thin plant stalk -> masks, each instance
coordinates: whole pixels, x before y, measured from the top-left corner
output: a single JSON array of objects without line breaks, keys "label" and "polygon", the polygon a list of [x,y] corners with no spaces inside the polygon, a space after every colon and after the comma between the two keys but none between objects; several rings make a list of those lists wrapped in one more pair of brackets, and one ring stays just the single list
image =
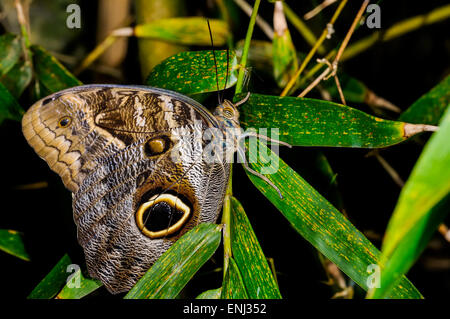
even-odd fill
[{"label": "thin plant stalk", "polygon": [[[434,10],[424,15],[415,16],[396,23],[385,31],[387,32],[376,32],[367,37],[357,41],[347,47],[340,60],[342,62],[350,59],[369,49],[376,43],[379,41],[386,42],[418,29],[421,27],[442,21],[450,17],[450,5],[445,5]],[[297,83],[294,88],[293,91],[304,85],[307,80],[315,76],[324,66],[320,64],[317,64],[309,70]],[[330,60],[336,54],[337,50],[336,48],[328,53],[325,59]]]},{"label": "thin plant stalk", "polygon": [[[284,2],[283,5],[284,12],[286,16],[289,21],[299,32],[310,46],[313,47],[317,41],[317,38],[307,25],[307,24],[303,22],[299,16],[288,6],[286,2]],[[324,53],[325,55],[325,48],[321,45],[320,45],[317,50],[319,54],[323,55]]]},{"label": "thin plant stalk", "polygon": [[255,0],[255,1],[246,36],[242,53],[242,57],[240,63],[240,67],[236,87],[235,94],[241,93],[243,88],[244,78],[245,69],[247,61],[250,45],[253,32],[256,21],[257,13],[260,4],[260,0]]},{"label": "thin plant stalk", "polygon": [[343,0],[339,5],[327,26],[323,31],[321,35],[318,40],[305,58],[297,71],[294,75],[290,80],[282,92],[280,96],[286,96],[291,90],[295,84],[300,75],[306,67],[320,46],[329,35],[329,30],[330,26],[334,25],[335,22],[339,16],[347,2],[347,0]]},{"label": "thin plant stalk", "polygon": [[[270,40],[273,40],[274,34],[274,32],[271,26],[262,18],[258,15],[256,17],[256,23],[260,28],[266,35]],[[251,16],[252,12],[252,7],[244,0],[234,0],[235,3],[249,16]]]},{"label": "thin plant stalk", "polygon": [[[299,98],[304,96],[321,81],[326,78],[332,76],[336,77],[337,67],[339,61],[353,34],[355,29],[363,14],[370,0],[365,0],[362,5],[355,18],[340,47],[331,65],[329,65],[327,69],[310,85],[301,93],[300,92]],[[343,98],[343,94],[341,89],[340,91],[341,100],[343,100],[345,105],[345,101]],[[335,80],[339,91],[340,87],[338,80]]]}]

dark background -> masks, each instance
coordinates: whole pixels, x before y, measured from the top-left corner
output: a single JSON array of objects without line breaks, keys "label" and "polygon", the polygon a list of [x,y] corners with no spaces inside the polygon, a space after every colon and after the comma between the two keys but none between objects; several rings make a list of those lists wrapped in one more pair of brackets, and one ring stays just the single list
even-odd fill
[{"label": "dark background", "polygon": [[[67,251],[75,264],[85,264],[82,251],[76,240],[76,229],[72,220],[70,192],[64,189],[60,180],[24,141],[19,123],[6,121],[0,126],[2,177],[0,184],[2,205],[0,223],[0,228],[19,230],[25,234],[25,246],[31,257],[32,262],[25,262],[0,251],[1,279],[0,297],[25,298]],[[449,73],[450,41],[448,36],[449,24],[447,20],[407,34],[392,41],[377,44],[369,50],[340,65],[343,70],[362,81],[376,93],[404,109],[438,83]],[[334,292],[323,283],[327,278],[319,262],[316,250],[292,229],[289,223],[251,183],[240,166],[234,164],[233,191],[244,207],[266,256],[274,259],[281,292],[285,299],[329,299]],[[373,157],[365,157],[369,150],[328,148],[323,150],[335,172],[349,218],[360,231],[377,235],[368,238],[378,247],[390,216],[396,204],[400,189]],[[407,276],[426,298],[447,299],[450,293],[450,244],[444,241],[441,235],[436,234],[419,260]],[[448,3],[448,1],[397,1],[381,1],[382,31],[396,22],[415,15],[427,13],[433,9]],[[318,177],[311,164],[311,154],[315,149],[297,147],[291,150],[281,148],[280,156],[326,197],[328,187]],[[61,53],[79,52],[80,45],[88,53],[95,45],[96,1],[81,1],[84,26],[78,36],[61,49]],[[399,173],[405,181],[422,149],[421,145],[413,141],[409,141],[380,152]],[[204,290],[220,287],[222,272],[213,272],[222,264],[222,247],[194,278],[184,293],[192,298]],[[128,54],[123,66],[125,77],[122,83],[141,83],[137,52],[136,40],[131,38]],[[336,33],[333,37],[334,41],[342,40],[361,2],[350,1],[335,27]],[[269,81],[256,72],[252,78],[252,92],[264,93]],[[248,18],[241,13],[239,17],[242,25],[234,25],[235,39],[244,39]],[[36,190],[16,190],[15,186],[47,180],[49,187]],[[217,11],[199,3],[198,7],[192,6],[190,13],[213,17]],[[334,10],[326,10],[323,18],[314,19],[312,26],[318,35]],[[297,50],[306,52],[310,49],[291,25],[291,33]],[[263,1],[259,12],[267,21],[272,22],[272,4]],[[99,76],[91,72],[84,72],[80,78],[85,83],[93,83]],[[351,41],[370,35],[373,31],[361,26]],[[109,297],[105,289],[101,288],[89,298]],[[287,1],[293,9],[303,13],[308,10],[292,1]],[[215,106],[216,95],[203,103],[211,109]],[[256,27],[254,38],[267,39]],[[356,298],[363,298],[363,292],[356,287]],[[102,80],[117,83],[114,79],[103,78]],[[233,93],[230,89],[226,94],[231,97]],[[420,139],[426,142],[427,134]],[[307,3],[309,10],[313,6]]]}]

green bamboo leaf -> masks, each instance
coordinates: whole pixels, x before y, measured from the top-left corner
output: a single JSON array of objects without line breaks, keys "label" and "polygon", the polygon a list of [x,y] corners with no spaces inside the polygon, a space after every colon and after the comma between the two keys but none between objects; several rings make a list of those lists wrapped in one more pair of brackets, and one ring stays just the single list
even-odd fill
[{"label": "green bamboo leaf", "polygon": [[449,212],[450,194],[450,146],[449,142],[450,134],[450,108],[448,108],[440,124],[439,132],[434,133],[425,147],[400,195],[398,202],[387,228],[382,247],[382,253],[381,264],[382,268],[381,275],[381,286],[373,291],[373,298],[384,297],[396,283],[401,275],[405,274],[418,257],[438,226]]},{"label": "green bamboo leaf", "polygon": [[[306,98],[286,97],[281,97],[257,94],[251,94],[249,100],[242,106],[240,119],[243,126],[255,128],[280,128],[280,139],[293,145],[302,146],[350,147],[373,148],[380,148],[400,143],[418,132],[435,129],[433,127],[417,124],[409,124],[401,122],[386,120],[372,116],[351,107],[327,101]],[[234,99],[241,99],[245,96],[241,94]]]},{"label": "green bamboo leaf", "polygon": [[[248,157],[257,159],[256,163],[250,163],[253,169],[260,172],[263,167],[267,177],[281,192],[283,198],[281,199],[277,191],[260,178],[249,173],[247,174],[253,183],[291,223],[295,230],[360,286],[364,289],[368,289],[369,266],[376,265],[379,259],[380,253],[364,235],[360,232],[335,208],[300,176],[262,143],[258,142],[259,150],[252,148]],[[401,281],[389,295],[393,298],[422,298],[421,294],[417,290],[404,276]]]},{"label": "green bamboo leaf", "polygon": [[[202,17],[181,17],[175,18],[159,19],[147,24],[137,25],[134,29],[134,35],[140,38],[150,38],[188,45],[211,45],[211,41],[208,27],[206,19]],[[226,44],[226,40],[229,34],[228,26],[225,21],[214,19],[209,20],[213,37],[214,45],[221,46]]]},{"label": "green bamboo leaf", "polygon": [[202,293],[195,298],[197,299],[220,299],[222,290],[222,287],[218,287],[220,288],[208,290]]},{"label": "green bamboo leaf", "polygon": [[59,61],[40,46],[33,45],[31,48],[33,53],[33,63],[35,72],[37,77],[46,90],[51,93],[75,86],[83,84],[63,66]]},{"label": "green bamboo leaf", "polygon": [[[146,85],[158,87],[167,89],[190,95],[197,93],[214,92],[225,88],[225,79],[227,79],[226,88],[233,86],[237,80],[237,59],[235,53],[230,50],[229,55],[226,50],[214,51],[215,57],[215,61],[213,51],[209,50],[207,51],[198,51],[182,52],[170,57],[159,64],[152,70],[145,81]],[[227,55],[229,58],[227,64]],[[217,74],[216,71],[216,64],[217,66]]]},{"label": "green bamboo leaf", "polygon": [[411,105],[407,110],[403,112],[399,118],[399,120],[411,123],[422,123],[426,124],[437,125],[441,117],[444,113],[450,101],[450,74],[445,79]]},{"label": "green bamboo leaf", "polygon": [[84,277],[80,268],[77,271],[71,274],[70,280],[68,280],[66,284],[62,289],[57,295],[54,299],[80,299],[88,295],[103,285],[100,281]]},{"label": "green bamboo leaf", "polygon": [[231,242],[233,258],[240,272],[244,284],[249,297],[253,299],[282,299],[276,282],[273,276],[270,268],[243,208],[239,201],[232,196],[231,201],[232,212],[231,215]]},{"label": "green bamboo leaf", "polygon": [[0,77],[0,81],[9,91],[15,98],[19,98],[25,89],[31,81],[32,77],[32,68],[30,62],[23,60],[15,64],[11,70],[7,73]]},{"label": "green bamboo leaf", "polygon": [[274,77],[279,87],[284,87],[292,76],[293,76],[298,68],[298,63],[295,49],[293,46],[289,31],[288,32],[287,28],[283,35],[279,36],[275,32],[273,40],[273,57]]},{"label": "green bamboo leaf", "polygon": [[273,67],[274,77],[279,87],[284,87],[296,72],[298,68],[297,53],[290,34],[283,11],[283,2],[279,2],[275,4],[274,21],[274,36],[272,41],[273,55],[272,53],[273,61]]},{"label": "green bamboo leaf", "polygon": [[15,121],[20,121],[24,113],[24,111],[16,99],[1,82],[0,85],[0,124],[6,119],[17,120]]},{"label": "green bamboo leaf", "polygon": [[30,258],[28,254],[25,249],[22,238],[22,234],[14,230],[0,229],[0,250],[1,250],[9,254],[26,261],[30,261]]},{"label": "green bamboo leaf", "polygon": [[241,93],[242,93],[244,85],[244,77],[246,73],[245,69],[247,65],[248,55],[254,28],[256,22],[258,11],[260,4],[261,0],[255,0],[253,6],[252,13],[251,11],[250,19],[245,38],[240,61],[240,68],[238,73],[238,77],[235,90],[235,95]]},{"label": "green bamboo leaf", "polygon": [[124,299],[166,299],[175,298],[187,283],[198,270],[213,254],[220,243],[222,226],[208,223],[198,225],[178,239],[156,262],[128,293]]},{"label": "green bamboo leaf", "polygon": [[230,257],[227,270],[223,282],[223,286],[222,290],[221,299],[249,299],[238,267],[234,259]]},{"label": "green bamboo leaf", "polygon": [[16,64],[19,59],[21,55],[21,47],[20,38],[13,34],[8,33],[4,35],[0,36],[0,76],[4,75]]},{"label": "green bamboo leaf", "polygon": [[50,299],[54,298],[65,284],[69,274],[67,271],[67,268],[72,262],[69,256],[65,254],[45,277],[33,290],[27,298],[30,299]]}]

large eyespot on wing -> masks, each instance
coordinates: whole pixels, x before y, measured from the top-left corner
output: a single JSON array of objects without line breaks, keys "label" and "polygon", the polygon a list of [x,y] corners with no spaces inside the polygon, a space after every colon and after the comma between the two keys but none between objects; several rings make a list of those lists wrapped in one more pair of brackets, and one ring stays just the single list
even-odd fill
[{"label": "large eyespot on wing", "polygon": [[173,144],[171,140],[168,136],[164,135],[153,137],[152,137],[145,143],[144,150],[145,155],[149,157],[157,156],[167,152],[172,146]]},{"label": "large eyespot on wing", "polygon": [[182,199],[171,194],[162,194],[158,195],[155,195],[146,202],[140,205],[136,213],[136,222],[138,227],[145,236],[153,239],[170,236],[178,232],[187,222],[191,214],[191,209]]}]

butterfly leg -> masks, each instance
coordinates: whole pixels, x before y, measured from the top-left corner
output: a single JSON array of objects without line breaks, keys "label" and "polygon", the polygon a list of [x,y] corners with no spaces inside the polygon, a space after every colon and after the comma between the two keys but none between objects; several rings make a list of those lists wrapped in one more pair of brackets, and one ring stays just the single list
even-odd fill
[{"label": "butterfly leg", "polygon": [[239,138],[239,139],[243,139],[247,137],[256,137],[267,141],[273,143],[289,147],[290,148],[292,148],[292,145],[290,144],[279,140],[273,139],[267,136],[258,134],[253,132],[249,132],[242,134]]},{"label": "butterfly leg", "polygon": [[283,197],[280,190],[279,191],[278,187],[273,184],[267,177],[260,173],[256,171],[249,167],[248,163],[247,163],[244,150],[245,148],[238,147],[237,152],[238,152],[238,156],[241,158],[242,162],[242,164],[247,171],[256,176],[257,176],[263,180],[278,192],[280,198],[282,199]]}]

